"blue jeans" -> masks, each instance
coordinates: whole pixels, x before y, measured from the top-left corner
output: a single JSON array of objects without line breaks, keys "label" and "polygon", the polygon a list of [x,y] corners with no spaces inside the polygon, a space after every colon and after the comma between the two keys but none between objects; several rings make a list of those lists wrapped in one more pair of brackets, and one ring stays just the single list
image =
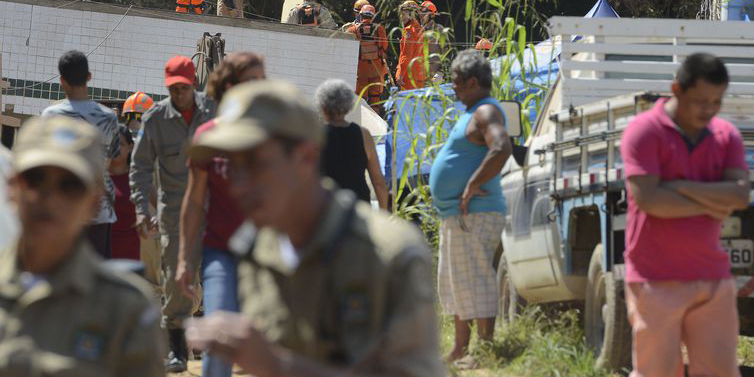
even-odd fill
[{"label": "blue jeans", "polygon": [[[237,288],[237,260],[230,252],[211,248],[205,246],[203,250],[202,276],[203,286],[203,293],[205,316],[219,310],[237,312],[239,311]],[[230,377],[232,372],[232,365],[205,353],[202,360],[202,377]]]}]

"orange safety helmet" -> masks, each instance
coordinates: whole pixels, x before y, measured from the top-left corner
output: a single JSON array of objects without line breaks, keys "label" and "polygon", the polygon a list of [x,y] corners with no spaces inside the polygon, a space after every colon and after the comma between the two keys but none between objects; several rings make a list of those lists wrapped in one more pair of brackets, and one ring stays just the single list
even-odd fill
[{"label": "orange safety helmet", "polygon": [[485,38],[481,38],[478,42],[475,47],[476,50],[491,50],[493,47],[493,43],[487,39]]},{"label": "orange safety helmet", "polygon": [[424,1],[421,5],[421,10],[422,12],[426,12],[428,11],[435,15],[437,14],[437,8],[433,2],[426,0],[428,1]]},{"label": "orange safety helmet", "polygon": [[372,18],[376,15],[376,11],[375,7],[369,4],[362,6],[359,14],[363,17],[368,18]]},{"label": "orange safety helmet", "polygon": [[353,11],[356,13],[359,13],[363,6],[367,5],[371,5],[370,4],[368,0],[358,0],[354,3],[353,7]]},{"label": "orange safety helmet", "polygon": [[124,103],[122,113],[125,114],[130,113],[134,113],[143,114],[153,106],[154,102],[152,98],[143,92],[138,91],[126,99]]}]

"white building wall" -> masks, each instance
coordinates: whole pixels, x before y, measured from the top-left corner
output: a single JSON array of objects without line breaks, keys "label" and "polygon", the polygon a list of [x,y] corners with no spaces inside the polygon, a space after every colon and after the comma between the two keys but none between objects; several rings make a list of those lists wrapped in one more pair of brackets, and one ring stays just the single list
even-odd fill
[{"label": "white building wall", "polygon": [[[179,15],[171,12],[150,11],[134,8],[124,17],[127,8],[108,7],[120,13],[115,14],[77,9],[54,8],[71,2],[47,2],[48,7],[17,2],[0,1],[0,48],[3,60],[2,76],[9,79],[57,82],[57,60],[66,50],[77,49],[89,55],[90,69],[93,76],[90,86],[125,91],[138,91],[166,95],[163,72],[165,62],[174,55],[192,56],[196,49],[196,42],[204,32],[222,33],[226,42],[226,52],[249,50],[265,55],[268,77],[289,80],[299,85],[305,93],[312,94],[319,83],[328,78],[339,78],[355,85],[358,49],[358,42],[340,34],[323,36],[301,27],[245,21],[243,27],[196,22],[205,18]],[[36,115],[53,100],[13,95],[3,97],[5,104],[14,104],[16,113]],[[85,3],[78,3],[76,8],[86,8]],[[159,14],[159,19],[149,15],[144,12]],[[92,6],[101,10],[102,5]]]}]

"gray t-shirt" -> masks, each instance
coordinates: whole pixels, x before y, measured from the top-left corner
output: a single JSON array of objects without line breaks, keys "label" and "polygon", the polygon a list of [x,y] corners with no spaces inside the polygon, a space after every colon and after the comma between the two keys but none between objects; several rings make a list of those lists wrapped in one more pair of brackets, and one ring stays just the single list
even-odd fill
[{"label": "gray t-shirt", "polygon": [[[71,101],[66,99],[60,103],[47,107],[42,113],[42,117],[61,115],[84,120],[99,129],[103,137],[103,147],[106,158],[114,158],[119,155],[120,149],[117,117],[111,109],[94,101],[89,100]],[[113,205],[115,194],[115,189],[107,171],[105,171],[104,179],[106,193],[102,198],[99,212],[92,220],[91,224],[98,224],[113,223],[117,220]]]}]

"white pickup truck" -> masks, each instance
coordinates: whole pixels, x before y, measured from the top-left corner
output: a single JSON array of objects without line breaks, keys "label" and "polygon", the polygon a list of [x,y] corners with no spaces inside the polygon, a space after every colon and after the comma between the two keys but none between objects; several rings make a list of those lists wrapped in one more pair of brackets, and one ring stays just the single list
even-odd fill
[{"label": "white pickup truck", "polygon": [[[551,37],[562,42],[559,61],[561,74],[550,91],[530,137],[522,165],[512,159],[505,166],[501,183],[510,209],[502,236],[502,254],[498,268],[503,320],[514,320],[524,303],[535,304],[569,302],[583,307],[586,339],[597,355],[599,366],[617,370],[630,365],[631,334],[625,310],[623,253],[627,203],[619,145],[622,131],[636,114],[649,108],[656,99],[669,91],[673,76],[685,56],[699,51],[710,52],[724,59],[732,78],[721,115],[739,127],[744,138],[750,170],[754,166],[754,23],[651,19],[594,19],[555,17],[550,20]],[[754,285],[754,208],[750,207],[725,220],[720,242],[729,253],[733,273],[740,289],[738,302],[742,334],[754,335],[754,299],[748,286]]]}]

